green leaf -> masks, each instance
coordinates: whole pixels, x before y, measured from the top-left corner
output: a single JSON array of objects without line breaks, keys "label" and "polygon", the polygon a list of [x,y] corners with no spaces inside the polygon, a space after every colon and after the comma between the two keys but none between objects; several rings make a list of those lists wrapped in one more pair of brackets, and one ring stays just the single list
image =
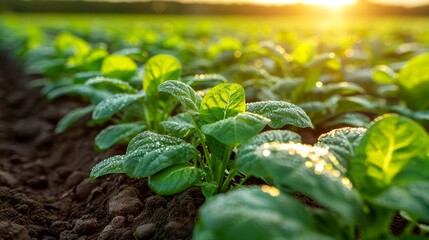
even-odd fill
[{"label": "green leaf", "polygon": [[280,128],[286,125],[291,125],[302,128],[313,127],[310,119],[303,109],[293,104],[287,102],[281,101],[260,101],[262,102],[248,103],[247,106],[247,111],[250,112],[261,115],[271,120],[271,121],[268,125],[273,128]]},{"label": "green leaf", "polygon": [[397,79],[396,73],[389,67],[385,65],[380,65],[382,66],[378,66],[373,69],[372,76],[374,81],[381,84],[392,84],[396,82],[396,77]]},{"label": "green leaf", "polygon": [[397,82],[400,87],[400,94],[404,99],[409,107],[415,110],[424,110],[429,109],[429,98],[426,96],[429,91],[429,52],[415,57],[410,60],[403,68],[400,72],[399,78]]},{"label": "green leaf", "polygon": [[393,115],[384,115],[375,121],[362,138],[356,150],[355,156],[351,162],[351,175],[355,183],[360,189],[367,192],[372,190],[376,192],[375,187],[384,188],[390,184],[395,176],[405,168],[410,162],[422,160],[427,158],[429,142],[429,137],[425,130],[417,123],[407,118]]},{"label": "green leaf", "polygon": [[92,116],[93,119],[96,120],[106,119],[112,116],[122,109],[134,102],[135,102],[140,99],[145,97],[145,93],[140,93],[138,94],[116,94],[110,97],[105,99],[98,104],[95,109]]},{"label": "green leaf", "polygon": [[58,122],[56,127],[55,130],[56,133],[61,133],[68,129],[71,125],[86,115],[87,115],[93,111],[94,107],[95,106],[91,105],[86,107],[75,109],[71,111],[67,114]]},{"label": "green leaf", "polygon": [[249,148],[241,149],[237,161],[237,167],[241,172],[258,177],[271,179],[276,187],[284,190],[300,192],[310,197],[334,212],[338,213],[346,224],[352,224],[360,214],[361,208],[361,203],[357,193],[352,187],[350,180],[345,176],[346,170],[327,149],[295,143],[265,143],[253,150]]},{"label": "green leaf", "polygon": [[54,44],[57,49],[63,53],[67,55],[76,55],[80,56],[88,54],[90,51],[90,45],[84,40],[70,33],[67,32],[63,32],[59,34],[56,37]]},{"label": "green leaf", "polygon": [[405,66],[404,66],[400,72],[400,76],[399,81],[400,85],[402,85],[408,87],[412,87],[418,84],[422,81],[427,80],[429,79],[429,74],[427,70],[428,69],[427,64],[429,60],[429,53],[425,53],[417,56],[408,61]]},{"label": "green leaf", "polygon": [[198,74],[193,76],[187,77],[183,80],[189,85],[195,87],[211,87],[220,84],[228,82],[226,78],[223,76],[219,74]]},{"label": "green leaf", "polygon": [[335,155],[335,156],[340,162],[343,166],[347,168],[351,160],[355,155],[355,151],[362,137],[367,130],[364,128],[351,128],[347,127],[345,128],[341,128],[333,130],[327,133],[320,136],[318,140],[317,146],[324,147],[328,148],[331,153]]},{"label": "green leaf", "polygon": [[184,83],[179,81],[171,80],[172,81],[167,81],[159,85],[158,89],[160,92],[164,92],[169,93],[175,97],[182,105],[185,108],[186,112],[190,112],[192,114],[198,114],[202,99],[190,86]]},{"label": "green leaf", "polygon": [[[271,130],[259,134],[254,137],[244,144],[238,149],[237,156],[237,161],[242,167],[248,169],[252,169],[249,171],[255,171],[259,168],[257,167],[253,169],[254,165],[248,165],[252,162],[247,162],[247,159],[255,159],[259,157],[258,153],[254,150],[265,143],[276,142],[289,143],[287,142],[301,143],[301,136],[297,133],[286,130]],[[264,168],[263,168],[258,169],[263,172]],[[269,175],[264,173],[260,175]]]},{"label": "green leaf", "polygon": [[92,169],[90,175],[90,179],[94,179],[104,175],[116,173],[124,173],[123,166],[124,159],[124,155],[118,155],[111,157],[104,160],[95,165]]},{"label": "green leaf", "polygon": [[395,210],[401,210],[406,212],[411,215],[415,219],[429,221],[429,181],[422,182],[417,182],[404,186],[393,186],[388,189],[379,195],[371,199],[370,200],[377,205]]},{"label": "green leaf", "polygon": [[341,67],[341,59],[333,53],[332,52],[330,53],[324,53],[316,55],[315,57],[310,60],[312,61],[307,62],[304,67],[308,69],[320,68],[325,66],[329,67],[334,70],[339,70]]},{"label": "green leaf", "polygon": [[75,95],[88,98],[94,103],[97,103],[110,96],[110,93],[108,93],[104,91],[95,89],[91,87],[83,85],[66,85],[68,86],[61,87],[53,90],[48,93],[47,97],[49,100],[53,100],[65,95]]},{"label": "green leaf", "polygon": [[366,96],[362,95],[359,95],[355,96],[350,96],[341,98],[337,103],[336,110],[337,114],[346,113],[359,111],[368,112],[379,113],[380,111],[380,105],[385,105],[386,103],[385,102],[381,102],[380,99],[373,98]]},{"label": "green leaf", "polygon": [[325,126],[328,127],[332,127],[340,125],[346,125],[354,127],[367,127],[371,122],[371,120],[367,115],[359,113],[347,113],[334,119],[327,122]]},{"label": "green leaf", "polygon": [[235,116],[209,124],[203,125],[201,128],[204,134],[208,135],[213,137],[220,142],[227,145],[238,145],[242,144],[250,139],[260,132],[266,125],[270,120],[259,115],[248,113],[242,113]]},{"label": "green leaf", "polygon": [[74,74],[73,78],[73,82],[75,83],[79,83],[80,84],[84,83],[89,79],[99,77],[101,76],[101,72],[97,71],[87,71],[85,72],[79,72],[75,74]]},{"label": "green leaf", "polygon": [[245,96],[245,92],[243,88],[238,84],[232,83],[225,83],[216,86],[209,90],[204,97],[201,104],[200,111],[200,121],[202,125],[211,123],[231,117],[235,116],[240,113],[244,113],[246,111]]},{"label": "green leaf", "polygon": [[109,87],[113,87],[121,92],[128,93],[137,93],[137,90],[128,83],[119,79],[110,78],[102,77],[98,77],[92,78],[86,81],[84,85],[91,86],[96,86],[105,88]]},{"label": "green leaf", "polygon": [[[248,165],[246,159],[251,159],[259,157],[254,150],[261,145],[265,143],[276,142],[281,142],[286,143],[290,142],[301,143],[301,136],[294,132],[286,130],[271,130],[260,133],[238,148],[237,155],[237,161],[245,168],[251,168],[253,167]],[[259,171],[261,176],[267,176],[270,174],[263,170],[265,169],[260,167]],[[272,184],[272,179],[268,177],[262,178],[268,183]]]},{"label": "green leaf", "polygon": [[302,140],[300,135],[294,132],[287,130],[268,130],[270,131],[265,131],[259,134],[254,137],[247,143],[242,147],[247,146],[248,146],[252,148],[256,148],[256,147],[268,142],[281,142],[286,143],[291,142],[298,143]]},{"label": "green leaf", "polygon": [[96,147],[100,150],[104,150],[109,148],[123,139],[134,135],[143,131],[146,127],[143,122],[134,122],[130,123],[124,123],[110,126],[104,129],[97,135],[95,139],[95,143]]},{"label": "green leaf", "polygon": [[201,190],[206,199],[207,199],[211,197],[216,194],[216,192],[218,188],[218,186],[216,182],[203,182],[201,185]]},{"label": "green leaf", "polygon": [[197,149],[190,144],[178,138],[151,132],[143,132],[132,139],[128,146],[125,158],[124,167],[127,174],[131,177],[137,178],[150,176],[168,167],[184,163],[192,159],[197,153]]},{"label": "green leaf", "polygon": [[348,95],[365,93],[365,90],[359,85],[355,83],[347,82],[341,82],[339,83],[331,83],[319,86],[317,85],[311,89],[311,94],[317,95],[316,96],[320,99],[321,97],[326,98],[326,97],[330,97],[335,94]]},{"label": "green leaf", "polygon": [[192,123],[192,121],[191,117],[187,114],[182,113],[172,117],[170,117],[168,121],[165,121],[161,122],[161,125],[170,135],[181,138],[185,137],[192,133],[195,129],[195,127]]},{"label": "green leaf", "polygon": [[148,60],[145,66],[145,74],[143,82],[143,87],[147,94],[149,98],[158,96],[158,89],[159,85],[168,80],[177,80],[180,78],[182,67],[178,59],[173,56],[165,54],[161,54],[153,57]]},{"label": "green leaf", "polygon": [[279,190],[272,187],[263,186],[262,189],[255,187],[237,190],[224,194],[217,195],[206,202],[200,210],[200,218],[192,236],[197,240],[226,239],[330,239],[325,236],[316,232],[316,225],[310,211],[299,202],[293,198],[286,195],[280,194]]},{"label": "green leaf", "polygon": [[101,71],[105,77],[111,78],[115,78],[123,80],[129,80],[135,73],[137,69],[137,66],[135,62],[129,57],[120,55],[110,55],[103,60],[101,68]]},{"label": "green leaf", "polygon": [[313,42],[310,41],[302,43],[295,48],[291,55],[293,60],[298,63],[303,65],[309,62],[316,54],[316,44]]},{"label": "green leaf", "polygon": [[161,195],[171,195],[179,193],[183,191],[196,184],[199,180],[201,173],[199,169],[192,166],[186,165],[177,165],[165,169],[159,172],[154,175],[149,177],[148,181],[148,185],[156,194]]}]

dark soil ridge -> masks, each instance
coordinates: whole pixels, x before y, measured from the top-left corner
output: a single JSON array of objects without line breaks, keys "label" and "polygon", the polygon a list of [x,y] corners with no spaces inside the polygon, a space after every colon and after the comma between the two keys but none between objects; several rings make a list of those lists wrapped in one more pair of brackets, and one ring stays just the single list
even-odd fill
[{"label": "dark soil ridge", "polygon": [[93,165],[105,158],[125,151],[120,147],[112,149],[107,152],[96,152],[93,147],[93,139],[100,129],[86,127],[84,120],[63,134],[54,134],[54,128],[59,119],[72,109],[83,105],[74,99],[65,98],[53,103],[47,103],[40,95],[40,89],[29,89],[25,87],[31,78],[25,75],[19,67],[6,54],[0,54],[0,239],[8,240],[31,239],[62,239],[67,240],[104,239],[190,239],[198,211],[205,199],[198,188],[192,188],[179,195],[168,197],[157,196],[149,190],[145,180],[130,179],[121,175],[111,175],[90,183],[88,176]]}]

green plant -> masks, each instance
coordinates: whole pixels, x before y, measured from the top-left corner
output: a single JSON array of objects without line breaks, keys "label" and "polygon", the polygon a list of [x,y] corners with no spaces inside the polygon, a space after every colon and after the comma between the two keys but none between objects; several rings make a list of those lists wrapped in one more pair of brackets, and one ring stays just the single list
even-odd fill
[{"label": "green plant", "polygon": [[[401,234],[400,239],[421,239],[412,233],[413,227],[419,227],[421,237],[428,234],[427,226],[418,221],[429,221],[429,201],[427,191],[429,187],[429,136],[421,126],[409,119],[394,115],[385,115],[374,121],[368,129],[358,128],[340,128],[321,136],[317,144],[313,146],[279,140],[269,143],[261,141],[256,137],[238,149],[237,168],[244,173],[266,179],[272,186],[255,187],[240,190],[217,196],[209,200],[200,210],[200,218],[194,233],[194,239],[355,239],[393,239],[389,226],[396,212],[401,210],[403,215],[410,220],[410,226]],[[296,191],[315,200],[321,207],[309,208],[291,197]]]},{"label": "green plant", "polygon": [[[137,178],[148,177],[148,186],[160,195],[170,195],[180,192],[193,185],[201,186],[204,194],[208,197],[216,193],[223,192],[236,185],[241,186],[248,176],[243,175],[235,166],[235,150],[264,129],[267,125],[273,128],[280,128],[289,124],[299,127],[312,127],[311,121],[302,109],[290,103],[279,101],[256,102],[246,104],[244,90],[239,84],[227,83],[218,85],[209,90],[203,98],[188,85],[179,81],[166,81],[158,86],[160,92],[170,94],[180,102],[184,112],[160,123],[171,136],[148,132],[144,132],[138,135],[130,141],[125,155],[109,158],[96,165],[91,172],[92,179],[111,173],[125,173],[129,176]],[[276,132],[269,132],[266,139],[268,141],[271,135],[300,141],[299,135],[288,131],[280,131]]]},{"label": "green plant", "polygon": [[78,72],[70,78],[65,78],[59,86],[53,86],[48,84],[45,88],[52,88],[47,93],[47,98],[50,100],[54,100],[65,95],[77,96],[84,100],[89,101],[89,105],[81,108],[75,109],[67,114],[58,122],[56,130],[57,134],[63,132],[69,128],[73,123],[97,109],[96,106],[103,101],[114,97],[115,95],[123,93],[132,94],[138,94],[139,90],[139,87],[132,83],[131,78],[136,75],[137,65],[132,59],[126,56],[114,55],[108,55],[99,65],[99,69],[102,71]]},{"label": "green plant", "polygon": [[[142,90],[134,87],[126,82],[114,79],[106,78],[101,78],[91,79],[85,84],[90,85],[99,85],[104,88],[109,87],[114,87],[121,90],[120,92],[104,99],[96,105],[92,115],[93,120],[98,121],[112,121],[117,124],[108,127],[100,132],[95,139],[95,144],[98,149],[106,149],[125,138],[135,135],[145,129],[149,129],[156,132],[162,131],[159,123],[168,118],[176,105],[170,96],[158,92],[158,86],[167,80],[176,80],[180,79],[182,67],[179,61],[171,55],[161,54],[151,58],[146,62],[145,69],[145,74],[143,79]],[[109,67],[109,64],[105,64],[103,69],[108,69],[109,74],[114,75],[124,75],[124,70],[115,70],[116,68]],[[129,63],[120,65],[122,69],[127,69]],[[132,76],[128,74],[128,79]]]}]

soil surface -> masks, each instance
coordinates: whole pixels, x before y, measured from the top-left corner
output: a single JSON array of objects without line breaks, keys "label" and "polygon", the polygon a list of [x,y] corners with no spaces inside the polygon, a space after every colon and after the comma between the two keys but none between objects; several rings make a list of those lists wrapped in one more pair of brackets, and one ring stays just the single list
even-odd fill
[{"label": "soil surface", "polygon": [[96,152],[93,147],[94,137],[102,128],[87,127],[85,121],[80,122],[71,129],[62,134],[54,134],[54,128],[59,119],[71,110],[84,105],[73,99],[64,98],[52,103],[46,102],[40,95],[40,89],[30,89],[25,86],[30,80],[13,61],[4,54],[0,54],[0,240],[39,239],[62,239],[66,240],[105,239],[190,239],[197,215],[198,209],[204,201],[204,197],[198,188],[192,188],[179,195],[168,197],[157,196],[148,188],[145,180],[130,179],[122,175],[111,175],[92,182],[88,179],[91,168],[99,161],[110,156],[124,152],[124,147],[118,147],[105,152]]}]

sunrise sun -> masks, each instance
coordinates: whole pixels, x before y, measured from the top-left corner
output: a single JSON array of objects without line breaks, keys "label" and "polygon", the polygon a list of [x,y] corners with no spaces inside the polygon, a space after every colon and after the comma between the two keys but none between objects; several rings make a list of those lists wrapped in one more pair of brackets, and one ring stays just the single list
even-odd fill
[{"label": "sunrise sun", "polygon": [[297,3],[301,3],[314,5],[318,5],[335,8],[353,4],[357,1],[355,0],[254,0],[261,3],[274,4],[282,4]]},{"label": "sunrise sun", "polygon": [[339,7],[347,5],[350,5],[356,2],[356,0],[303,0],[299,2],[308,4],[321,5],[331,7]]}]

